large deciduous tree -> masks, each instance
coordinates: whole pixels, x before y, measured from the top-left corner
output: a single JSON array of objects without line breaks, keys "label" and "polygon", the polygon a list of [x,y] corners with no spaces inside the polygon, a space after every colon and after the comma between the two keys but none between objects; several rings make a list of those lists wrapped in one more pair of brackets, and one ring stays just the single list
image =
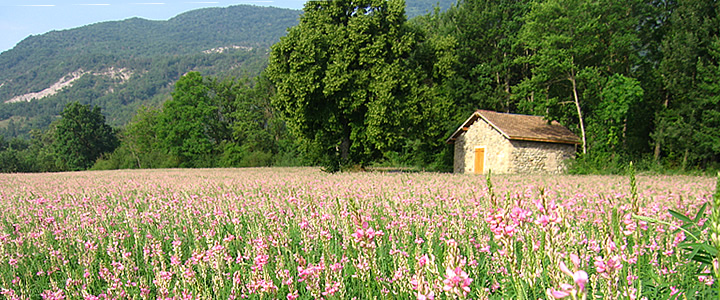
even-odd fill
[{"label": "large deciduous tree", "polygon": [[74,102],[67,105],[61,114],[61,118],[57,124],[55,131],[55,139],[53,144],[56,155],[56,163],[60,169],[71,170],[81,170],[86,169],[93,165],[97,159],[104,153],[112,152],[118,145],[118,140],[110,126],[105,123],[105,118],[101,113],[101,109],[97,106],[93,107]]},{"label": "large deciduous tree", "polygon": [[173,99],[165,102],[163,111],[156,125],[158,136],[162,141],[162,145],[169,154],[177,158],[180,167],[209,167],[213,165],[213,155],[217,144],[226,139],[230,132],[225,121],[224,123],[219,116],[222,112],[216,100],[212,96],[210,86],[198,72],[190,72],[184,76],[176,83],[175,90],[172,94]]},{"label": "large deciduous tree", "polygon": [[354,164],[364,164],[397,147],[419,122],[423,105],[422,96],[418,96],[421,84],[417,70],[410,59],[417,44],[418,37],[406,23],[404,0],[332,0],[332,1],[307,1],[299,25],[289,30],[288,34],[272,47],[267,74],[277,88],[273,103],[283,114],[290,129],[299,137],[320,149],[329,170],[337,170],[341,165]]}]

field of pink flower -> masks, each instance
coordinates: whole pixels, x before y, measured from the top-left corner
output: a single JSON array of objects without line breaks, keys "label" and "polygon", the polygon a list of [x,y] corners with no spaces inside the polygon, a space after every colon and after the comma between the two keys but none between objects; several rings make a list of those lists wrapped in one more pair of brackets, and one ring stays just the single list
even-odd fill
[{"label": "field of pink flower", "polygon": [[[361,173],[327,174],[311,168],[264,169],[152,170],[0,175],[0,299],[352,299],[554,299],[717,299],[712,267],[689,259],[683,247],[692,231],[676,230],[684,223],[667,211],[672,208],[694,219],[704,204],[711,201],[715,186],[715,178],[638,176],[635,193],[628,177],[608,176],[492,176],[490,186],[485,177],[426,173]],[[708,231],[696,232],[698,240],[707,241]],[[709,215],[709,208],[696,220],[702,225]]]}]

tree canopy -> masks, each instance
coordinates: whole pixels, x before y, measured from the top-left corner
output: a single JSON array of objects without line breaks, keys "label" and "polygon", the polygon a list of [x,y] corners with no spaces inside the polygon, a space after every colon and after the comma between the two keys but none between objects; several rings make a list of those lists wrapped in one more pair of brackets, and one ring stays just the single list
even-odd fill
[{"label": "tree canopy", "polygon": [[83,170],[88,168],[94,164],[96,160],[103,154],[112,152],[118,145],[118,140],[112,128],[107,125],[99,107],[94,107],[73,102],[66,107],[61,114],[61,118],[55,127],[54,141],[53,145],[55,149],[57,165],[62,169],[67,170]]},{"label": "tree canopy", "polygon": [[289,30],[288,34],[273,46],[267,73],[278,90],[272,102],[283,114],[289,127],[298,136],[320,148],[320,152],[326,155],[326,166],[333,170],[349,164],[365,164],[382,156],[382,152],[397,149],[401,141],[413,127],[419,125],[412,115],[416,114],[422,95],[417,94],[413,87],[420,85],[418,71],[411,58],[419,43],[418,35],[407,25],[403,0],[340,0],[336,1],[311,1],[306,4],[299,25]]}]

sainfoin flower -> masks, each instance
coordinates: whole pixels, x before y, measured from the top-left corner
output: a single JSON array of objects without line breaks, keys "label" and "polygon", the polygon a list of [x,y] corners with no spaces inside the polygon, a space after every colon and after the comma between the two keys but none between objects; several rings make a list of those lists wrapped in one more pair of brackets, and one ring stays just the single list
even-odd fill
[{"label": "sainfoin flower", "polygon": [[340,282],[335,281],[331,283],[326,283],[326,287],[324,292],[322,292],[322,295],[325,296],[331,296],[335,294],[336,292],[340,290],[341,284]]},{"label": "sainfoin flower", "polygon": [[159,278],[163,280],[171,280],[173,275],[173,273],[168,271],[160,271],[159,274]]},{"label": "sainfoin flower", "polygon": [[435,298],[434,292],[432,291],[431,291],[426,294],[420,294],[422,293],[418,292],[416,300],[434,300]]},{"label": "sainfoin flower", "polygon": [[560,289],[548,288],[546,292],[549,298],[560,299],[573,295],[573,299],[578,294],[585,296],[585,288],[588,281],[588,274],[583,270],[576,270],[579,268],[580,260],[578,256],[571,253],[570,257],[576,271],[572,272],[563,261],[559,261],[559,269],[565,274],[574,279],[575,286],[566,283],[562,283],[559,285]]},{"label": "sainfoin flower", "polygon": [[423,254],[425,255],[421,256],[418,258],[417,259],[418,266],[421,267],[425,266],[427,263],[431,262],[431,260],[428,256],[427,254]]},{"label": "sainfoin flower", "polygon": [[[548,288],[547,291],[548,296],[553,298],[556,299],[561,299],[567,297],[571,295],[571,291],[566,289],[562,289],[563,286],[567,287],[569,285],[565,284],[561,284],[561,290],[556,290],[552,288]],[[570,289],[572,289],[572,286],[570,286]]]},{"label": "sainfoin flower", "polygon": [[469,286],[473,279],[469,278],[468,274],[459,267],[453,269],[449,267],[446,270],[446,277],[443,281],[443,289],[445,292],[452,293],[456,295],[461,297],[465,296],[471,291]]},{"label": "sainfoin flower", "polygon": [[586,283],[588,282],[588,275],[585,271],[581,270],[577,271],[573,274],[573,279],[575,283],[578,287],[580,292],[584,292]]},{"label": "sainfoin flower", "polygon": [[52,290],[46,290],[39,296],[41,296],[43,300],[61,300],[66,298],[66,297],[63,290],[61,289],[56,289]]}]

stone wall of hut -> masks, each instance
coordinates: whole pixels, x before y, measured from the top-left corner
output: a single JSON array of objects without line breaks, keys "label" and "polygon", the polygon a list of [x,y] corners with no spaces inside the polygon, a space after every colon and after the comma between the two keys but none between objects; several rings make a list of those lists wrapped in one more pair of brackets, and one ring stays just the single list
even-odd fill
[{"label": "stone wall of hut", "polygon": [[475,147],[485,147],[485,152],[484,167],[482,173],[487,173],[488,170],[492,170],[492,173],[499,174],[510,172],[511,162],[512,144],[490,125],[481,119],[473,123],[464,134],[462,134],[455,140],[454,169],[454,173],[467,173],[471,174],[475,173]]},{"label": "stone wall of hut", "polygon": [[567,167],[567,161],[575,157],[576,146],[571,144],[564,144],[527,141],[510,141],[513,149],[512,158],[512,164],[511,173],[549,174],[559,174],[564,172]]},{"label": "stone wall of hut", "polygon": [[571,144],[565,144],[525,141],[511,141],[507,139],[484,120],[480,119],[475,122],[462,134],[455,140],[454,151],[454,173],[462,173],[471,174],[475,173],[475,147],[485,147],[484,170],[480,173],[487,173],[489,169],[495,174],[558,174],[566,171],[566,162],[575,156],[576,146]]}]

